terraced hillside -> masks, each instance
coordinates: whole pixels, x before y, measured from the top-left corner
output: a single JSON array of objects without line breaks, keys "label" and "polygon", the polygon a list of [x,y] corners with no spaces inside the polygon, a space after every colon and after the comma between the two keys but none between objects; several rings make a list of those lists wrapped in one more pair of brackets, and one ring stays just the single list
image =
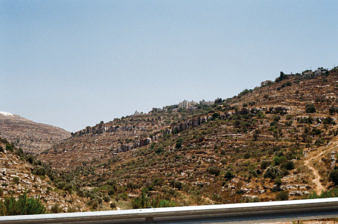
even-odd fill
[{"label": "terraced hillside", "polygon": [[136,207],[205,204],[250,201],[280,200],[312,197],[323,191],[337,192],[335,185],[337,170],[337,117],[338,69],[328,71],[320,69],[314,72],[306,71],[301,74],[282,74],[274,81],[264,81],[261,86],[251,90],[245,90],[235,97],[226,100],[216,99],[213,104],[201,103],[188,108],[180,108],[176,105],[160,109],[155,109],[149,113],[126,117],[84,129],[65,141],[40,155],[41,159],[50,163],[54,168],[66,170],[73,178],[73,187],[80,194],[91,195],[89,203],[100,209],[106,209],[105,204],[100,202],[104,198],[121,208]]},{"label": "terraced hillside", "polygon": [[[54,167],[67,170],[95,161],[106,161],[111,158],[117,153],[124,152],[144,146],[148,145],[152,142],[156,142],[165,135],[171,133],[173,130],[185,128],[180,126],[179,121],[187,119],[194,119],[194,125],[198,125],[206,121],[209,118],[205,114],[208,109],[212,108],[208,102],[201,102],[191,107],[181,107],[178,105],[169,106],[161,109],[155,108],[150,112],[145,114],[140,114],[124,117],[106,123],[102,122],[93,127],[88,127],[72,134],[72,137],[63,141],[44,152],[39,157],[43,160],[49,162]],[[196,116],[201,115],[196,121]],[[64,162],[59,163],[60,159]]]}]

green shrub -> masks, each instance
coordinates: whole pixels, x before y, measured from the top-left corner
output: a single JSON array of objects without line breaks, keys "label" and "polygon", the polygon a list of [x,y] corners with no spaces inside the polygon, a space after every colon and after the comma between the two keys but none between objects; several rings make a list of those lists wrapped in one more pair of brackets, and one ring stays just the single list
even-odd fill
[{"label": "green shrub", "polygon": [[317,195],[316,192],[314,192],[310,195],[309,196],[308,198],[310,199],[319,198],[323,198],[338,197],[338,188],[336,187],[332,189],[327,191],[322,192],[320,195]]},{"label": "green shrub", "polygon": [[316,128],[313,128],[311,132],[312,132],[312,135],[320,135],[321,134],[321,130]]},{"label": "green shrub", "polygon": [[264,174],[264,178],[268,178],[275,179],[277,177],[281,175],[281,171],[277,168],[279,167],[271,167],[271,166],[267,168]]},{"label": "green shrub", "polygon": [[244,156],[245,159],[249,159],[250,157],[250,153],[245,153]]},{"label": "green shrub", "polygon": [[73,187],[74,186],[70,183],[67,183],[66,185],[65,183],[64,190],[70,193],[72,193]]},{"label": "green shrub", "polygon": [[284,169],[291,170],[295,168],[295,166],[293,162],[292,161],[288,161],[284,163],[283,163],[281,167]]},{"label": "green shrub", "polygon": [[218,113],[213,113],[212,118],[214,120],[219,119],[220,118],[220,114]]},{"label": "green shrub", "polygon": [[265,170],[271,163],[270,161],[262,161],[261,164],[261,169]]},{"label": "green shrub", "polygon": [[231,171],[227,171],[224,176],[225,179],[230,180],[235,177],[233,173]]},{"label": "green shrub", "polygon": [[172,207],[176,206],[175,202],[167,200],[160,200],[158,208],[159,207]]},{"label": "green shrub", "polygon": [[324,124],[333,124],[334,126],[335,122],[331,117],[326,117],[323,121]]},{"label": "green shrub", "polygon": [[182,139],[178,139],[176,142],[175,148],[178,149],[179,149],[183,146],[182,145],[183,140]]},{"label": "green shrub", "polygon": [[208,170],[209,173],[214,175],[217,176],[220,174],[220,169],[218,167],[212,166],[213,167],[209,167]]},{"label": "green shrub", "polygon": [[38,214],[42,214],[46,212],[46,210],[44,206],[40,201],[41,200],[30,197],[27,197],[26,193],[22,194],[24,195],[20,195],[18,199],[13,198],[15,197],[5,198],[4,200],[0,201],[0,214],[5,215],[19,215]]},{"label": "green shrub", "polygon": [[287,160],[285,156],[275,156],[273,159],[275,165],[279,165],[283,163]]},{"label": "green shrub", "polygon": [[103,197],[103,200],[106,202],[110,202],[110,197],[106,195],[106,196]]},{"label": "green shrub", "polygon": [[160,154],[163,152],[164,152],[164,150],[162,146],[159,146],[155,151],[155,153]]},{"label": "green shrub", "polygon": [[338,107],[330,107],[329,110],[330,115],[335,115],[333,114],[338,113]]},{"label": "green shrub", "polygon": [[338,185],[338,168],[336,167],[330,174],[330,180],[336,185]]},{"label": "green shrub", "polygon": [[168,200],[161,199],[159,198],[154,198],[156,199],[152,199],[150,204],[152,205],[150,206],[155,208],[158,207],[172,207],[176,206],[175,202]]},{"label": "green shrub", "polygon": [[178,189],[179,190],[181,190],[183,187],[183,183],[178,181],[175,181],[174,183],[174,187]]},{"label": "green shrub", "polygon": [[18,184],[20,180],[19,177],[14,177],[13,180],[14,183],[17,184]]},{"label": "green shrub", "polygon": [[6,150],[11,151],[12,153],[13,149],[13,145],[7,143],[6,146]]},{"label": "green shrub", "polygon": [[136,198],[132,201],[132,206],[134,209],[141,208],[145,208],[149,207],[150,204],[149,199],[145,192],[142,192],[141,196],[140,196]]},{"label": "green shrub", "polygon": [[47,175],[46,174],[46,171],[44,167],[40,166],[38,167],[33,168],[32,173],[36,175],[43,176]]},{"label": "green shrub", "polygon": [[115,209],[116,208],[116,204],[112,202],[111,204],[110,202],[110,207],[111,209]]},{"label": "green shrub", "polygon": [[316,108],[315,108],[314,104],[307,104],[305,108],[306,113],[315,113],[316,112]]}]

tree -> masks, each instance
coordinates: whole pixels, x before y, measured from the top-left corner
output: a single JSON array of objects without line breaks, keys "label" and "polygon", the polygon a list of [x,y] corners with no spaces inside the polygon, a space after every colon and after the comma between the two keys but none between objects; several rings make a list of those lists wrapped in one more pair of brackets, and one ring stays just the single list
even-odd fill
[{"label": "tree", "polygon": [[216,99],[215,99],[214,103],[217,104],[219,104],[223,102],[222,98],[218,98]]},{"label": "tree", "polygon": [[287,78],[287,74],[286,76],[281,70],[280,75],[278,78],[276,78],[275,82],[279,82]]}]

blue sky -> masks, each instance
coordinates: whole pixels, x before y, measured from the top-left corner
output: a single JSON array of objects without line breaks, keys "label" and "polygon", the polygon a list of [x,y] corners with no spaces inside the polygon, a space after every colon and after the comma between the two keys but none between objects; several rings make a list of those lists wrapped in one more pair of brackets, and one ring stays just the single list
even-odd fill
[{"label": "blue sky", "polygon": [[124,0],[117,1],[55,0],[46,1],[0,0],[0,111],[8,111],[36,121],[54,125],[73,131],[104,121],[133,113],[137,110],[146,112],[153,108],[177,103],[183,100],[213,100],[218,97],[224,98],[231,97],[246,88],[252,88],[259,85],[261,81],[276,78],[280,71],[289,72],[300,72],[306,69],[314,69],[320,66],[331,67],[338,65],[338,13],[338,1],[288,0],[273,1],[256,0],[239,1],[213,0]]}]

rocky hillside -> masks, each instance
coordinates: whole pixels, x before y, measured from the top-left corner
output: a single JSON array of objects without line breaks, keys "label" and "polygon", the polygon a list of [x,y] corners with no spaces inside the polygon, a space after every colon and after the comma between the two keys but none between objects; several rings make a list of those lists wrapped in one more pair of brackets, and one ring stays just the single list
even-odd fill
[{"label": "rocky hillside", "polygon": [[204,204],[250,201],[281,200],[314,197],[324,191],[331,191],[325,194],[337,194],[334,175],[337,169],[338,131],[337,123],[338,119],[338,68],[329,71],[321,69],[294,74],[281,74],[275,81],[262,81],[262,85],[251,90],[245,90],[236,96],[227,100],[216,99],[214,103],[201,102],[184,107],[175,105],[159,109],[153,109],[150,113],[133,115],[84,129],[76,133],[70,138],[39,155],[42,160],[51,164],[54,168],[65,170],[73,177],[73,187],[81,193],[91,194],[91,204],[101,206],[102,197],[107,197],[117,205],[123,208],[134,207]]},{"label": "rocky hillside", "polygon": [[6,112],[0,112],[0,137],[6,139],[15,145],[16,147],[21,148],[26,152],[37,154],[49,148],[53,145],[57,143],[66,138],[70,137],[70,133],[60,128],[49,125],[34,122],[13,114]]},{"label": "rocky hillside", "polygon": [[[47,174],[47,172],[43,164],[32,157],[15,148],[14,146],[3,139],[0,139],[0,200],[6,197],[12,196],[17,197],[26,192],[29,196],[38,197],[46,207],[48,212],[86,211],[88,209],[85,203],[85,199],[76,195],[71,192],[58,189],[54,184]],[[54,175],[56,178],[56,173]]]},{"label": "rocky hillside", "polygon": [[[39,157],[43,160],[49,162],[54,167],[65,169],[72,169],[89,162],[100,160],[107,160],[119,152],[124,152],[144,146],[157,141],[164,136],[172,132],[176,132],[189,126],[197,126],[211,118],[206,113],[211,107],[210,103],[203,101],[198,104],[184,101],[181,104],[165,107],[161,109],[155,108],[150,112],[145,114],[141,113],[116,119],[106,123],[102,122],[92,127],[88,127],[72,134],[71,138],[65,140],[42,153]],[[185,124],[180,124],[184,120],[190,120]],[[63,164],[59,163],[62,158]]]}]

